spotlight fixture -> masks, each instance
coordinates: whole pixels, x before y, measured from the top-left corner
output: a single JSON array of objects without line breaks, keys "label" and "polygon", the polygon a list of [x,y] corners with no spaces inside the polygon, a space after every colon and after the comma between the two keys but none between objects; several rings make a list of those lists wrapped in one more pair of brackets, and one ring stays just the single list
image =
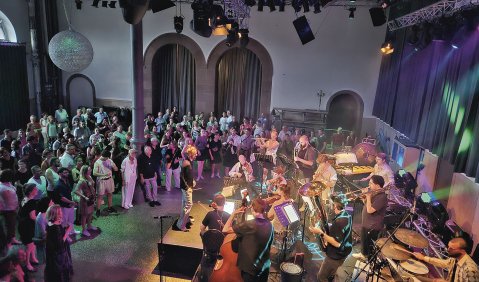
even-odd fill
[{"label": "spotlight fixture", "polygon": [[300,0],[292,0],[292,3],[291,4],[295,12],[297,13],[301,11],[301,4]]},{"label": "spotlight fixture", "polygon": [[347,10],[349,10],[349,19],[354,19],[355,17],[355,13],[356,9],[355,7],[351,7]]},{"label": "spotlight fixture", "polygon": [[181,16],[175,16],[174,19],[174,27],[177,33],[181,33],[183,30],[183,17]]},{"label": "spotlight fixture", "polygon": [[82,6],[82,1],[80,0],[75,0],[76,8],[79,10],[81,10]]},{"label": "spotlight fixture", "polygon": [[309,1],[307,0],[302,0],[303,9],[304,13],[305,13],[309,12],[310,8],[309,10]]},{"label": "spotlight fixture", "polygon": [[357,0],[351,0],[348,2],[353,3],[357,2],[355,1]]},{"label": "spotlight fixture", "polygon": [[238,39],[238,30],[239,26],[237,22],[233,22],[231,25],[231,29],[228,32],[228,34],[226,40],[226,45],[229,47],[233,46],[237,41]]},{"label": "spotlight fixture", "polygon": [[393,47],[391,42],[384,42],[381,47],[381,49],[380,49],[382,53],[387,55],[393,53],[394,51],[394,47]]},{"label": "spotlight fixture", "polygon": [[270,12],[272,12],[276,10],[274,0],[267,0],[267,4],[270,9]]},{"label": "spotlight fixture", "polygon": [[258,11],[263,11],[264,1],[265,0],[258,0]]},{"label": "spotlight fixture", "polygon": [[92,6],[98,8],[98,7],[100,0],[93,0]]},{"label": "spotlight fixture", "polygon": [[285,0],[280,0],[279,5],[279,12],[284,12],[285,10]]},{"label": "spotlight fixture", "polygon": [[459,47],[459,46],[455,44],[451,44],[451,47],[454,49],[458,49]]},{"label": "spotlight fixture", "polygon": [[240,46],[242,47],[246,47],[249,42],[249,30],[247,29],[240,29],[238,33],[238,36],[240,40]]},{"label": "spotlight fixture", "polygon": [[116,8],[116,2],[118,1],[109,1],[111,2],[107,5],[111,8]]},{"label": "spotlight fixture", "polygon": [[102,7],[106,8],[107,6],[108,8],[108,1],[102,1]]},{"label": "spotlight fixture", "polygon": [[408,44],[413,45],[417,44],[419,40],[419,30],[420,30],[418,25],[414,25],[411,29],[411,34],[409,35],[407,40]]}]

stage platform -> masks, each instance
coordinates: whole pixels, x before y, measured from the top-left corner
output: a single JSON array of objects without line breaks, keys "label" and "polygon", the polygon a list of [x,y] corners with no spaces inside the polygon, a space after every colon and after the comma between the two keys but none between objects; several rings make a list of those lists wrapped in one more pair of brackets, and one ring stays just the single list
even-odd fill
[{"label": "stage platform", "polygon": [[176,223],[177,215],[175,220],[172,220],[173,224],[168,230],[163,239],[163,244],[158,241],[158,247],[159,261],[158,270],[154,272],[160,275],[160,270],[162,276],[181,278],[191,280],[193,277],[200,263],[203,251],[203,246],[200,234],[200,229],[201,223],[208,211],[213,210],[206,204],[198,203],[194,203],[190,215],[194,217],[195,221],[191,226],[189,232],[185,232],[173,230],[173,225]]}]

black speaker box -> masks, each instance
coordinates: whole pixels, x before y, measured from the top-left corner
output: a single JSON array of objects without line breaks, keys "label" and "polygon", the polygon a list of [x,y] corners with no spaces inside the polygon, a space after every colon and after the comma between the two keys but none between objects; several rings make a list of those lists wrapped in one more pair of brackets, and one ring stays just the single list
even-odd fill
[{"label": "black speaker box", "polygon": [[314,35],[307,20],[305,16],[301,16],[293,21],[293,24],[298,34],[303,45],[315,39]]},{"label": "black speaker box", "polygon": [[372,20],[373,26],[380,26],[386,23],[386,16],[384,10],[380,7],[369,8],[370,15]]},{"label": "black speaker box", "polygon": [[203,251],[200,249],[168,244],[163,244],[163,251],[160,244],[158,242],[158,251],[160,260],[159,265],[159,270],[165,273],[164,275],[186,279],[191,280],[194,276],[195,272],[199,265],[202,257]]}]

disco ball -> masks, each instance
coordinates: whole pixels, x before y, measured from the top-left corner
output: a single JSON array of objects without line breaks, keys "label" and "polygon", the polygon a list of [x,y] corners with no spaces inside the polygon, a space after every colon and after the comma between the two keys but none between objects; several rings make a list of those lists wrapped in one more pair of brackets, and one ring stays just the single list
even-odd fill
[{"label": "disco ball", "polygon": [[57,33],[49,42],[48,51],[51,59],[57,67],[67,72],[79,72],[89,66],[93,58],[93,49],[91,44],[86,37],[79,33],[71,30],[68,30]]}]

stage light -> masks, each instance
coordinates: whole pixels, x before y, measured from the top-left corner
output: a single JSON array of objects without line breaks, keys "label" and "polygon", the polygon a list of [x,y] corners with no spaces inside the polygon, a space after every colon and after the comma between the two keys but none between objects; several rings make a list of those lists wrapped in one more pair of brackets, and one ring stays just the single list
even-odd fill
[{"label": "stage light", "polygon": [[267,4],[270,9],[270,12],[272,12],[276,10],[274,0],[267,0]]},{"label": "stage light", "polygon": [[415,25],[411,28],[411,34],[409,35],[407,40],[408,44],[413,45],[417,44],[419,40],[419,35],[418,37],[419,30],[419,26]]},{"label": "stage light", "polygon": [[233,22],[231,25],[231,29],[228,32],[228,34],[226,40],[226,45],[229,47],[233,46],[237,41],[238,39],[238,30],[239,26],[237,22]]},{"label": "stage light", "polygon": [[386,42],[382,44],[381,49],[380,49],[382,53],[387,55],[393,53],[394,51],[394,49],[391,42]]},{"label": "stage light", "polygon": [[118,1],[109,1],[111,2],[107,5],[111,8],[116,8],[116,2]]},{"label": "stage light", "polygon": [[[153,13],[156,13],[176,6],[172,1],[168,0],[155,0],[157,1],[150,0],[149,4],[149,8],[151,9]],[[181,5],[181,2],[180,3]]]},{"label": "stage light", "polygon": [[351,3],[355,3],[357,1],[355,0],[350,0]]},{"label": "stage light", "polygon": [[98,7],[100,0],[94,0],[92,4],[92,6],[98,8]]},{"label": "stage light", "polygon": [[79,10],[81,10],[82,6],[82,1],[80,0],[75,0],[76,8]]},{"label": "stage light", "polygon": [[107,6],[108,8],[108,1],[102,1],[102,7],[106,8]]},{"label": "stage light", "polygon": [[302,0],[303,9],[304,13],[306,13],[310,11],[309,6],[309,0]]},{"label": "stage light", "polygon": [[458,49],[459,47],[457,45],[453,44],[451,44],[451,47],[454,49]]},{"label": "stage light", "polygon": [[244,2],[247,6],[252,7],[252,6],[256,5],[256,1],[254,0],[245,0]]},{"label": "stage light", "polygon": [[356,8],[354,7],[352,7],[348,9],[350,13],[349,14],[349,19],[353,19],[355,18],[355,14]]},{"label": "stage light", "polygon": [[247,29],[240,29],[238,33],[238,35],[240,39],[240,46],[242,47],[246,47],[249,42],[249,30]]},{"label": "stage light", "polygon": [[301,11],[301,4],[300,0],[293,0],[291,4],[294,9],[295,12],[297,13]]},{"label": "stage light", "polygon": [[258,11],[263,11],[264,1],[265,0],[258,0]]},{"label": "stage light", "polygon": [[285,10],[285,0],[279,0],[279,12],[284,12]]},{"label": "stage light", "polygon": [[183,17],[181,16],[175,16],[174,19],[174,27],[177,33],[181,33],[183,30]]}]

